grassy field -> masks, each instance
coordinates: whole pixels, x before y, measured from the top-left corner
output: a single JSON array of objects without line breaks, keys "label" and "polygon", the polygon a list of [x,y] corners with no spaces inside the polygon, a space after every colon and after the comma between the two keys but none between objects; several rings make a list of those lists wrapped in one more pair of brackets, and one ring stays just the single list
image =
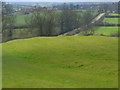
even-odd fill
[{"label": "grassy field", "polygon": [[[100,26],[102,27],[96,27],[95,30],[95,34],[100,34],[109,35],[118,33],[118,29],[119,30],[117,26],[116,27],[112,26],[114,27],[110,26],[105,26],[107,27],[103,26],[105,27]],[[118,24],[120,24],[118,21],[119,20],[120,20],[119,18],[106,18],[102,21],[105,23]],[[110,15],[114,16],[119,14],[114,13],[110,13],[109,15]]]},{"label": "grassy field", "polygon": [[[112,34],[116,34],[120,32],[120,30],[118,29],[119,27],[116,27],[116,26],[115,27],[114,26],[112,27],[112,26],[97,26],[93,28],[88,31],[87,34],[92,34],[93,33],[94,35],[98,35],[98,34],[100,35],[100,34],[103,34],[103,35],[112,35]],[[83,35],[86,34],[86,32],[81,32],[78,34],[74,36],[80,36],[80,35]],[[91,32],[93,32],[91,33]]]},{"label": "grassy field", "polygon": [[99,88],[117,88],[118,86],[118,81],[117,83],[118,75],[118,43],[118,38],[116,37],[91,36],[69,36],[67,37],[39,37],[28,39],[22,39],[10,41],[2,44],[3,50],[3,88],[27,88],[25,87],[34,88]]},{"label": "grassy field", "polygon": [[16,24],[15,25],[17,26],[21,26],[26,24],[25,21],[25,17],[27,17],[27,15],[17,15],[16,18]]},{"label": "grassy field", "polygon": [[118,23],[118,20],[120,20],[119,18],[105,18],[103,21],[103,22],[108,23],[115,24],[120,24],[120,23]]},{"label": "grassy field", "polygon": [[32,15],[33,14],[29,14],[25,15],[17,15],[16,18],[16,24],[14,25],[18,26],[21,26],[26,25],[25,18],[26,18]]},{"label": "grassy field", "polygon": [[95,34],[100,34],[109,35],[113,34],[118,33],[118,29],[119,31],[118,27],[106,27],[102,26],[104,27],[96,27],[95,30]]},{"label": "grassy field", "polygon": [[108,14],[112,16],[116,16],[120,15],[120,14],[114,13],[113,13]]}]

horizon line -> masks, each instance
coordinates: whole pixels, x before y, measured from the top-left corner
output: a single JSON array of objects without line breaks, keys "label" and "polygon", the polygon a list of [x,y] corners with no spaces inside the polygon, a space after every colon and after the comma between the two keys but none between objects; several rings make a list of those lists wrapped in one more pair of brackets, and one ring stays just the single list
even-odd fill
[{"label": "horizon line", "polygon": [[[56,2],[58,1],[26,1],[25,2]],[[19,2],[21,1],[1,1],[2,2]],[[81,1],[65,1],[68,2],[81,2]],[[95,3],[103,2],[107,3],[107,1],[100,1],[98,2]],[[120,2],[118,1],[109,1],[112,2]],[[63,1],[59,1],[58,3],[59,3],[63,2],[64,3]],[[87,1],[87,2],[91,2],[90,1]],[[24,1],[22,1],[20,2],[24,2]],[[82,1],[82,3],[83,2],[85,1]],[[92,2],[93,2],[95,1],[91,1]],[[108,1],[108,3],[109,3],[109,2]]]},{"label": "horizon line", "polygon": [[58,1],[60,0],[56,1],[52,0],[51,1],[47,0],[49,1],[45,0],[36,1],[38,0],[31,1],[33,0],[27,1],[29,0],[23,1],[21,1],[17,0],[19,1],[13,0],[9,1],[11,0],[1,0],[1,2],[109,2],[107,3],[112,2],[120,2],[116,0],[106,1],[108,0],[104,1],[101,0],[97,1],[98,0],[94,1],[85,1],[87,0],[79,1],[70,1],[72,0],[68,1],[62,1],[64,0]]}]

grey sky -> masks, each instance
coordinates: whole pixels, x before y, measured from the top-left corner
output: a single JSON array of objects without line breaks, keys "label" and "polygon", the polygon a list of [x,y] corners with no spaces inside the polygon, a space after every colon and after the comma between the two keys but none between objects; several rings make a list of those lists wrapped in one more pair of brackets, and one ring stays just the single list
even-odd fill
[{"label": "grey sky", "polygon": [[12,2],[118,2],[120,0],[3,0],[1,1]]}]

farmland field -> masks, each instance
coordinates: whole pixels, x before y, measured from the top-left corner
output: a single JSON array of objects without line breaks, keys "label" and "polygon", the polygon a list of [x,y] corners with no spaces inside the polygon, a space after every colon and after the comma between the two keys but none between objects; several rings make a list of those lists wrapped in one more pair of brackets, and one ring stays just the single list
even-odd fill
[{"label": "farmland field", "polygon": [[28,39],[22,39],[10,41],[2,44],[3,50],[3,88],[27,88],[25,87],[34,88],[99,88],[117,88],[118,86],[118,81],[117,83],[118,77],[118,38],[116,37],[91,36],[90,36],[70,36],[66,37],[39,37]]},{"label": "farmland field", "polygon": [[111,13],[108,15],[112,16],[116,16],[120,15],[120,14],[115,13]]},{"label": "farmland field", "polygon": [[116,24],[120,24],[118,21],[120,20],[119,18],[105,18],[103,22],[107,23]]},{"label": "farmland field", "polygon": [[118,33],[118,29],[119,31],[118,27],[106,27],[102,26],[104,27],[96,27],[95,30],[95,34],[98,34],[109,35],[113,34]]},{"label": "farmland field", "polygon": [[18,26],[21,26],[26,25],[25,18],[32,15],[33,14],[28,14],[26,15],[17,15],[16,18],[16,24],[14,25]]},{"label": "farmland field", "polygon": [[[119,20],[120,20],[117,8],[119,3],[117,2],[86,2],[82,1],[78,2],[71,0],[72,1],[67,0],[64,2],[58,1],[56,2],[51,0],[48,2],[45,0],[39,2],[30,0],[21,2],[15,1],[17,2],[6,2],[2,2],[2,7],[0,10],[2,10],[2,30],[0,34],[2,36],[0,45],[2,52],[1,58],[2,64],[1,71],[2,69],[1,80],[3,89],[16,88],[48,88],[89,88],[112,88],[118,88],[118,79],[119,73],[118,75],[119,70],[118,65],[119,61],[118,60],[118,40],[120,35],[120,31],[118,29],[120,25]],[[117,13],[110,13],[115,12]]]}]

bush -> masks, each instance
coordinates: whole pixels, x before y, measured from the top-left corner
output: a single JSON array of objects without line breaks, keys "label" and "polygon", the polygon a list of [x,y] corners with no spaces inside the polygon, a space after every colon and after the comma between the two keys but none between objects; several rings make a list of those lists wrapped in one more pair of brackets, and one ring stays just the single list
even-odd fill
[{"label": "bush", "polygon": [[84,31],[79,34],[86,36],[94,35],[95,31],[95,28],[92,26],[87,26],[87,30],[85,27],[85,30],[82,30]]}]

